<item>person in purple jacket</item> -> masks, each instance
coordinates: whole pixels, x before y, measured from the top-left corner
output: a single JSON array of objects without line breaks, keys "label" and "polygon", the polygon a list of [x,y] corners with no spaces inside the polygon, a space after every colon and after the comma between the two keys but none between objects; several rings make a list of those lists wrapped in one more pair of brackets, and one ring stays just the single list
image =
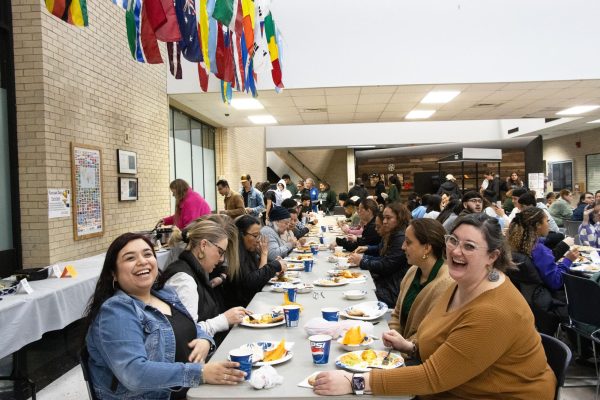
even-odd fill
[{"label": "person in purple jacket", "polygon": [[563,274],[569,271],[571,265],[579,256],[579,250],[570,250],[565,253],[564,258],[557,263],[551,249],[545,246],[544,239],[549,232],[548,218],[544,210],[535,207],[531,207],[524,210],[516,215],[509,226],[508,237],[509,242],[513,251],[516,251],[530,257],[543,283],[551,290],[558,290],[562,288],[563,284]]},{"label": "person in purple jacket", "polygon": [[210,205],[206,201],[200,194],[194,191],[184,179],[176,179],[170,183],[170,189],[176,201],[175,208],[175,214],[163,218],[159,220],[159,224],[170,225],[176,225],[180,230],[184,228],[191,222],[198,218],[211,213]]}]

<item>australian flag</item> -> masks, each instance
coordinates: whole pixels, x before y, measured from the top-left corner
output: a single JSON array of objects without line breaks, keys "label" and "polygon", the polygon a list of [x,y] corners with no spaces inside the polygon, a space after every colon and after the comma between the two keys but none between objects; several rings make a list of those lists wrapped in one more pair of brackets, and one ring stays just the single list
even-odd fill
[{"label": "australian flag", "polygon": [[198,33],[198,23],[195,10],[195,4],[194,0],[176,0],[176,12],[182,39],[179,43],[183,57],[190,62],[198,63],[203,61]]}]

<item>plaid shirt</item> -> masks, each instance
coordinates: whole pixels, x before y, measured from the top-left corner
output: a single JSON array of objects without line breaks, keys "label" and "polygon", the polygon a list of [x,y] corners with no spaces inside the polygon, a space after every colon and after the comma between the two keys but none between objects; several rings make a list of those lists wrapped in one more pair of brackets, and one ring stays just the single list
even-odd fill
[{"label": "plaid shirt", "polygon": [[600,247],[600,222],[593,224],[594,225],[582,223],[579,227],[578,231],[581,244],[597,248]]}]

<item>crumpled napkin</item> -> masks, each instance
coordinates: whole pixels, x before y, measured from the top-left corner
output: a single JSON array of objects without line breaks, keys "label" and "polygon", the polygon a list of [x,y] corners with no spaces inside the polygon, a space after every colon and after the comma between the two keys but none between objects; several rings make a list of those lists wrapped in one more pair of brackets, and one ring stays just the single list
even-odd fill
[{"label": "crumpled napkin", "polygon": [[273,367],[269,365],[265,365],[254,371],[252,371],[251,377],[249,381],[250,385],[256,389],[267,389],[272,388],[279,384],[283,384],[283,377],[277,373]]}]

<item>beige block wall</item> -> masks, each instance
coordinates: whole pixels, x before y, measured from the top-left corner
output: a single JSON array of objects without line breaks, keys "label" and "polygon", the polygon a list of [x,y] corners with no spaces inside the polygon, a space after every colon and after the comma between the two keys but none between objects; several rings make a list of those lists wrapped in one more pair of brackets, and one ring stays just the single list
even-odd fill
[{"label": "beige block wall", "polygon": [[[216,153],[216,163],[217,179],[226,179],[229,183],[231,188],[235,191],[241,189],[240,178],[242,174],[250,174],[254,185],[258,182],[266,180],[265,128],[261,127],[242,127],[238,128],[218,128],[215,141]],[[217,210],[224,210],[223,197],[217,193]]]},{"label": "beige block wall", "polygon": [[[23,254],[24,266],[44,265],[64,260],[76,259],[103,252],[117,235],[125,231],[150,230],[157,220],[169,212],[168,107],[166,92],[165,65],[146,65],[132,60],[127,44],[124,11],[106,0],[88,0],[89,27],[84,29],[73,27],[50,15],[40,0],[12,0],[14,34],[19,168]],[[104,233],[102,237],[74,241],[72,218],[48,219],[47,188],[71,188],[70,142],[101,147],[102,151]],[[118,180],[116,154],[117,148],[138,152],[139,200],[134,202],[118,202]]]},{"label": "beige block wall", "polygon": [[[594,129],[585,132],[563,136],[554,139],[544,140],[543,145],[543,157],[546,162],[572,160],[573,164],[573,182],[586,184],[586,155],[591,154],[600,153],[600,129]],[[584,190],[594,192],[600,189],[600,187],[586,187]],[[574,196],[574,202],[578,201],[579,196]],[[577,142],[580,142],[580,147],[575,146]]]}]

